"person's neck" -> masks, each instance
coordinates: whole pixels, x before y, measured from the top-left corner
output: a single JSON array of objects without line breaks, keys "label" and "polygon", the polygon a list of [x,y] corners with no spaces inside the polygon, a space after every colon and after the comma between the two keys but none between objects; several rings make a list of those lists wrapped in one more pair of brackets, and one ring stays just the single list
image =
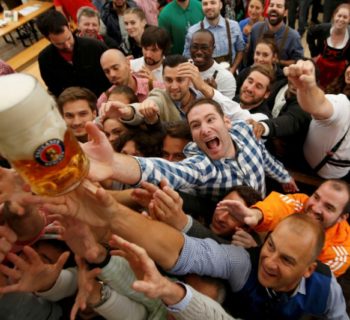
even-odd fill
[{"label": "person's neck", "polygon": [[345,35],[346,31],[346,28],[340,28],[342,29],[336,28],[335,27],[332,31],[333,35],[340,36]]},{"label": "person's neck", "polygon": [[126,2],[125,3],[122,7],[115,7],[115,11],[116,11],[118,16],[121,15],[123,15],[127,7]]},{"label": "person's neck", "polygon": [[269,22],[268,26],[270,31],[274,33],[278,31],[284,24],[284,23],[282,20],[278,25],[272,26]]},{"label": "person's neck", "polygon": [[251,110],[256,108],[260,106],[264,101],[264,100],[261,101],[255,104],[247,104],[249,105],[242,103],[244,102],[240,102],[241,108],[247,110]]},{"label": "person's neck", "polygon": [[186,9],[189,5],[189,0],[187,0],[183,2],[177,1],[177,3],[182,9]]},{"label": "person's neck", "polygon": [[195,98],[193,94],[189,89],[188,92],[185,96],[184,96],[180,102],[181,102],[181,108],[184,113],[187,113],[187,111],[189,107]]},{"label": "person's neck", "polygon": [[208,23],[212,26],[215,26],[219,23],[220,19],[221,16],[219,14],[219,16],[213,19],[209,19],[207,18]]},{"label": "person's neck", "polygon": [[212,60],[206,65],[202,66],[197,66],[199,71],[202,72],[203,72],[209,69],[213,66],[214,62],[214,59],[210,59]]}]

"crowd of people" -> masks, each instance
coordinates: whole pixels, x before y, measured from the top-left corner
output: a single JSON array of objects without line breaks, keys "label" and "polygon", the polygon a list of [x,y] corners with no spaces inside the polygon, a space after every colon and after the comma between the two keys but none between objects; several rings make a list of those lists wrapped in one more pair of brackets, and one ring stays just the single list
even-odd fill
[{"label": "crowd of people", "polygon": [[[36,22],[39,32],[51,42],[39,55],[38,60],[41,76],[67,127],[79,142],[90,163],[88,176],[76,189],[62,196],[52,197],[32,194],[27,184],[0,152],[0,319],[131,319],[320,319],[349,320],[350,298],[346,285],[350,260],[350,67],[350,2],[323,0],[323,24],[319,20],[320,1],[265,0],[235,1],[207,0],[180,0],[164,1],[146,0],[76,1],[54,0],[55,8],[41,15]],[[293,177],[295,171],[319,181],[312,191]],[[2,79],[15,72],[1,60],[0,72]],[[301,37],[305,38],[311,57],[306,57]],[[308,22],[308,12],[312,3],[312,21]]]}]

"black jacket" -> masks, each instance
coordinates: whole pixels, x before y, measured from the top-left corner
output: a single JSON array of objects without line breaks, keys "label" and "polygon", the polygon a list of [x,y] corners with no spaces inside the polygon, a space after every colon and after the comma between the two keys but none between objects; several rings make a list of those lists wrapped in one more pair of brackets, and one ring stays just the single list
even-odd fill
[{"label": "black jacket", "polygon": [[71,86],[79,86],[88,88],[98,96],[110,87],[110,84],[103,71],[100,65],[100,57],[107,47],[102,41],[86,38],[74,37],[75,41],[73,53],[73,63],[71,64],[64,59],[60,54],[57,48],[51,44],[40,53],[38,59],[41,76],[47,86],[49,91],[56,97],[65,89]]}]

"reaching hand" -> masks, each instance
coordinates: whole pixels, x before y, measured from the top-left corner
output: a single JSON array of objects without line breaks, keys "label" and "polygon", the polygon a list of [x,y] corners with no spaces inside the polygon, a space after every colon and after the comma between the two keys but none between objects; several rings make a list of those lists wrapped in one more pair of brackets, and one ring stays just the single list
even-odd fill
[{"label": "reaching hand", "polygon": [[205,83],[201,76],[199,71],[197,67],[193,64],[189,62],[184,62],[186,63],[181,63],[178,67],[178,76],[181,77],[189,77],[192,82],[194,86],[197,90],[201,90],[201,89]]},{"label": "reaching hand", "polygon": [[158,105],[152,100],[150,99],[145,99],[140,105],[138,109],[138,111],[144,118],[146,123],[153,124],[157,122],[159,118],[159,113],[160,113]]},{"label": "reaching hand", "polygon": [[8,260],[14,264],[15,268],[10,268],[4,265],[0,265],[0,271],[15,281],[16,283],[5,286],[0,288],[0,293],[2,294],[12,292],[28,292],[47,291],[54,285],[63,267],[69,256],[69,252],[63,252],[55,264],[45,264],[41,259],[37,252],[32,248],[26,245],[23,250],[25,257],[25,259],[13,253],[9,253],[7,256]]},{"label": "reaching hand", "polygon": [[247,249],[249,248],[256,247],[257,245],[257,243],[250,233],[241,228],[237,227],[235,232],[232,237],[232,241],[231,243],[237,246],[239,246],[243,247]]},{"label": "reaching hand", "polygon": [[134,109],[130,106],[118,101],[109,101],[107,102],[102,104],[99,114],[102,122],[105,118],[111,118],[119,120],[120,119],[129,120],[133,118],[134,113]]},{"label": "reaching hand", "polygon": [[[159,191],[159,187],[155,185],[148,182],[142,181],[141,185],[142,188],[137,188],[132,191],[131,196],[133,200],[137,202],[140,206],[144,208],[148,208],[151,201],[153,197],[153,195],[158,189]],[[160,188],[168,184],[165,179],[162,179],[160,182]]]},{"label": "reaching hand", "polygon": [[150,80],[156,80],[153,74],[149,69],[144,66],[140,70],[136,72],[136,76],[140,78],[142,78]]},{"label": "reaching hand", "polygon": [[0,263],[2,262],[8,253],[11,249],[13,245],[17,240],[17,236],[14,231],[7,226],[0,226]]},{"label": "reaching hand", "polygon": [[113,235],[110,242],[110,246],[119,248],[116,250],[112,250],[110,254],[122,256],[127,259],[138,280],[134,282],[132,286],[134,290],[144,293],[148,297],[152,299],[160,298],[168,305],[174,304],[180,301],[185,295],[184,289],[179,285],[172,282],[160,274],[153,260],[148,255],[144,249],[117,236]]},{"label": "reaching hand", "polygon": [[307,89],[316,86],[315,69],[314,64],[310,61],[306,61],[300,60],[296,63],[284,68],[284,73],[287,78],[288,76],[288,80],[298,89]]},{"label": "reaching hand", "polygon": [[256,138],[259,139],[261,138],[265,131],[265,127],[259,122],[256,121],[252,119],[247,119],[246,122],[253,127],[253,131]]},{"label": "reaching hand", "polygon": [[90,122],[86,123],[86,130],[89,136],[89,141],[81,145],[82,148],[88,157],[90,161],[89,178],[94,181],[102,181],[112,177],[113,175],[113,159],[114,151],[110,143],[104,133],[99,130],[97,126]]},{"label": "reaching hand", "polygon": [[246,207],[242,202],[235,200],[224,200],[220,202],[219,202],[217,206],[217,210],[226,210],[235,218],[239,221],[251,227],[256,227],[262,218],[262,214],[260,210]]},{"label": "reaching hand", "polygon": [[150,203],[149,208],[149,213],[151,217],[172,226],[177,229],[181,231],[186,225],[188,220],[186,215],[182,209],[183,204],[183,200],[176,191],[170,188],[167,184],[153,194],[153,199]]},{"label": "reaching hand", "polygon": [[86,179],[80,186],[73,191],[63,196],[55,197],[32,196],[27,198],[27,201],[31,203],[41,204],[43,209],[52,214],[72,217],[82,221],[93,227],[102,227],[107,229],[109,227],[111,219],[116,215],[118,204],[110,194],[101,187],[97,187]]},{"label": "reaching hand", "polygon": [[73,320],[76,318],[77,313],[80,309],[85,310],[88,304],[96,304],[101,300],[100,289],[101,285],[95,278],[101,273],[101,269],[96,268],[92,270],[88,270],[87,265],[83,259],[79,256],[75,256],[75,260],[77,264],[78,268],[78,292],[76,296],[75,302],[71,310],[70,319]]},{"label": "reaching hand", "polygon": [[99,230],[98,231],[98,227],[91,228],[85,223],[75,218],[67,216],[63,217],[59,215],[59,219],[61,227],[59,230],[60,232],[61,239],[64,240],[69,247],[74,253],[74,254],[84,258],[91,263],[95,263],[98,258],[102,255],[105,255],[106,251],[105,247],[100,244],[105,233],[105,229]]},{"label": "reaching hand", "polygon": [[283,183],[281,184],[284,191],[284,192],[289,193],[294,193],[299,191],[299,189],[297,185],[296,184],[295,180],[293,178],[287,183]]}]

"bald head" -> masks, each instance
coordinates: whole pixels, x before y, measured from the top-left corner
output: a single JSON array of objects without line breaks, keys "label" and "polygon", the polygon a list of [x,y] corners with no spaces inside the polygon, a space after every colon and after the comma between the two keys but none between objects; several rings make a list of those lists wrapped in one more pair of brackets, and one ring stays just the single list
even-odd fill
[{"label": "bald head", "polygon": [[128,85],[129,79],[131,76],[129,61],[126,58],[122,52],[116,49],[109,49],[102,54],[100,59],[100,63],[103,70],[106,76],[111,83],[115,85]]}]

